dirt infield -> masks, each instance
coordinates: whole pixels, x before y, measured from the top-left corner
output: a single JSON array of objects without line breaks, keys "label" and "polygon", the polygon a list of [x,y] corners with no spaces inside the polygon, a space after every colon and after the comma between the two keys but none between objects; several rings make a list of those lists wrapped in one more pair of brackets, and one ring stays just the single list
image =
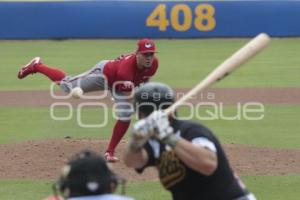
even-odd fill
[{"label": "dirt infield", "polygon": [[[0,145],[0,156],[2,160],[0,167],[0,179],[8,179],[25,178],[30,179],[34,178],[51,179],[56,179],[60,169],[70,156],[83,149],[91,149],[98,152],[104,152],[106,145],[108,141],[87,139],[76,140],[72,139],[65,139],[61,140],[47,140],[29,141],[13,144]],[[241,175],[275,175],[300,174],[300,150],[277,150],[269,148],[260,148],[251,146],[234,144],[225,145],[225,150],[235,171]],[[122,161],[112,165],[116,172],[129,180],[153,180],[157,179],[157,172],[153,169],[148,169],[142,176],[137,174],[134,170],[126,168],[126,167]],[[121,156],[120,152],[124,152],[126,142],[122,141],[117,150],[119,158]]]},{"label": "dirt infield", "polygon": [[[199,94],[193,97],[191,100],[192,103],[201,102],[213,102],[222,103],[225,105],[230,105],[238,103],[253,102],[258,102],[266,104],[300,104],[300,88],[216,88],[212,89],[206,90]],[[82,102],[93,101],[100,102],[107,104],[108,106],[112,106],[111,96],[108,94],[106,98],[95,100],[83,100],[69,99],[71,98],[65,100],[52,98],[49,91],[1,91],[0,106],[10,106],[19,107],[17,106],[44,107],[49,106],[55,102],[69,102],[75,105]],[[176,97],[180,97],[190,89],[176,89]],[[89,93],[88,95],[99,96],[103,94],[102,92],[97,92],[93,93]],[[60,97],[65,96],[62,92],[55,92],[55,95]]]},{"label": "dirt infield", "polygon": [[[7,179],[26,178],[30,179],[35,178],[52,179],[56,178],[61,167],[71,155],[83,149],[92,149],[103,154],[108,141],[87,139],[64,139],[60,140],[47,140],[29,141],[12,144],[4,144],[0,145],[0,155],[1,159],[0,170],[0,179]],[[267,148],[261,148],[237,144],[228,144],[224,146],[234,169],[241,175],[275,175],[296,174],[300,174],[300,150],[282,150]],[[247,88],[229,88],[227,89],[212,89],[205,91],[192,99],[193,103],[201,101],[216,102],[220,102],[226,105],[249,102],[258,102],[268,104],[282,104],[287,105],[300,104],[300,88]],[[0,105],[4,107],[8,106],[15,107],[47,107],[56,102],[63,102],[67,101],[75,105],[85,100],[59,100],[51,98],[49,91],[1,91]],[[136,174],[133,170],[126,168],[122,161],[113,165],[115,171],[129,180],[153,180],[158,178],[155,169],[149,169],[141,176]],[[178,89],[176,94],[179,97],[186,93],[188,89]],[[109,96],[100,101],[111,106],[112,102]],[[123,152],[126,142],[122,141],[118,148],[117,152]],[[59,91],[56,95],[63,95]],[[120,157],[122,155],[116,154]]]}]

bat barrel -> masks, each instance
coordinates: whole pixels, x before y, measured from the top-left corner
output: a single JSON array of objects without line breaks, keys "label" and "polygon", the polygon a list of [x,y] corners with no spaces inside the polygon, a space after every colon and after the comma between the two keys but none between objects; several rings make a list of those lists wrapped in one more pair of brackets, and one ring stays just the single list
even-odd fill
[{"label": "bat barrel", "polygon": [[221,80],[226,76],[243,64],[252,58],[264,49],[269,44],[271,40],[269,36],[265,33],[261,33],[254,38],[241,48],[228,58],[222,63],[214,70],[202,81],[186,94],[183,96],[171,106],[167,109],[165,111],[166,114],[169,115],[175,111],[177,107],[178,107],[187,101],[193,96],[214,83]]}]

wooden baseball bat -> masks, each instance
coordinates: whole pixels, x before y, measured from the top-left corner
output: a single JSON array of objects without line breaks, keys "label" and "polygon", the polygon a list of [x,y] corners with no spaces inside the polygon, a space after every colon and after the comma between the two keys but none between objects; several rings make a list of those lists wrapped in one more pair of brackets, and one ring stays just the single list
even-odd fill
[{"label": "wooden baseball bat", "polygon": [[215,69],[203,80],[192,89],[188,93],[183,96],[168,108],[165,111],[166,114],[169,115],[173,113],[178,107],[190,99],[194,95],[198,93],[211,85],[216,82],[219,81],[228,75],[233,71],[252,58],[260,52],[269,44],[271,40],[269,36],[265,33],[261,33],[254,38],[228,58]]}]

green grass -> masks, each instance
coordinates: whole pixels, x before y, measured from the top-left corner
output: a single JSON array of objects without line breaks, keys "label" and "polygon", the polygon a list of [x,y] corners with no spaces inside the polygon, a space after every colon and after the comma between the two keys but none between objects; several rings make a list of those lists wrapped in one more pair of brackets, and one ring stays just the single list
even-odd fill
[{"label": "green grass", "polygon": [[127,194],[130,196],[134,197],[137,200],[160,200],[158,199],[164,200],[171,199],[171,197],[170,193],[163,189],[163,187],[160,183],[159,181],[148,181],[146,182],[137,182],[129,183],[128,186],[128,190]]},{"label": "green grass", "polygon": [[51,194],[51,188],[52,182],[48,181],[27,180],[0,180],[0,186],[1,184],[0,191],[0,199],[3,200],[7,199],[12,200],[17,200],[21,199],[26,200],[40,199],[44,199],[46,197]]},{"label": "green grass", "polygon": [[[29,61],[32,57],[39,56],[43,58],[44,62],[51,66],[56,66],[63,69],[70,75],[75,75],[87,70],[96,64],[99,60],[106,59],[112,59],[121,54],[129,53],[135,50],[136,40],[74,40],[52,41],[43,40],[39,41],[0,41],[0,73],[5,74],[0,81],[0,90],[17,90],[24,89],[28,90],[37,89],[49,89],[49,82],[43,76],[33,76],[23,80],[17,80],[16,73],[19,67]],[[219,64],[249,40],[250,39],[196,39],[194,40],[157,40],[158,54],[160,61],[160,66],[156,76],[152,79],[158,81],[165,82],[174,87],[192,87],[202,79]],[[270,47],[232,75],[216,85],[216,87],[300,87],[299,81],[300,77],[299,69],[300,57],[297,55],[300,50],[300,39],[274,39]]]},{"label": "green grass", "polygon": [[[248,176],[242,177],[248,188],[255,194],[258,199],[289,200],[293,200],[300,196],[300,191],[297,189],[300,184],[300,178],[299,174],[294,176]],[[47,196],[51,194],[51,189],[52,181],[19,180],[0,180],[0,199],[8,199],[13,200],[22,199],[26,200],[37,199],[42,199]],[[138,200],[167,200],[172,198],[169,193],[163,189],[159,182],[151,181],[145,182],[131,182],[127,184],[126,194],[133,197]]]},{"label": "green grass", "polygon": [[[0,136],[0,143],[10,143],[35,139],[62,138],[65,136],[70,136],[74,138],[85,138],[108,139],[111,137],[112,129],[116,121],[114,117],[113,111],[109,107],[106,112],[104,109],[98,108],[83,107],[81,111],[81,122],[85,125],[96,125],[103,124],[103,127],[83,127],[79,125],[78,120],[79,112],[75,106],[73,109],[73,113],[69,120],[54,120],[51,116],[50,108],[24,108],[20,107],[16,108],[8,107],[9,108],[0,107],[0,120],[2,125],[0,128],[1,133]],[[58,107],[54,109],[53,115],[57,118],[67,118],[71,111],[65,107]],[[135,121],[136,117],[134,114],[133,121]]]},{"label": "green grass", "polygon": [[[300,129],[298,125],[298,119],[300,111],[300,106],[291,106],[265,105],[264,119],[257,121],[246,120],[242,116],[242,120],[202,120],[201,122],[206,125],[215,132],[222,142],[229,143],[238,143],[259,146],[267,146],[277,148],[288,148],[293,149],[295,148],[300,149]],[[111,119],[111,110],[108,110],[108,125],[102,128],[82,128],[77,124],[75,111],[71,120],[63,121],[56,121],[50,118],[50,108],[0,108],[0,119],[2,124],[0,138],[0,143],[9,143],[33,139],[62,138],[67,135],[77,138],[109,138],[111,134],[111,130],[115,121]],[[83,109],[82,116],[82,121],[86,124],[94,124],[103,122],[103,112],[99,109]],[[223,111],[225,116],[233,116],[237,114],[237,107],[233,106],[226,106]],[[55,116],[67,116],[69,111],[66,109],[59,109],[55,111]],[[180,116],[185,116],[188,114],[183,110],[179,110]],[[203,108],[200,113],[202,117],[207,116],[202,113],[207,111]],[[127,139],[129,134],[126,135]]]},{"label": "green grass", "polygon": [[[39,199],[43,199],[48,196],[52,194],[52,190],[51,187],[54,181],[38,180],[0,180],[0,199],[5,199],[14,200],[21,199],[26,200]],[[163,189],[159,182],[150,181],[148,182],[135,182],[126,184],[126,195],[134,197],[138,200],[163,199],[171,199],[171,194]],[[117,192],[120,195],[121,186],[119,186]]]},{"label": "green grass", "polygon": [[[263,113],[265,117],[261,120],[254,121],[252,120],[248,120],[243,117],[239,120],[224,120],[220,118],[216,120],[201,120],[201,122],[212,130],[220,139],[223,143],[238,143],[258,146],[265,147],[265,146],[277,148],[288,148],[293,149],[295,148],[300,149],[300,128],[298,125],[300,109],[300,106],[284,105],[264,105],[265,110]],[[237,105],[233,106],[227,106],[223,109],[223,115],[228,117],[231,116],[237,116],[238,110]],[[207,107],[199,112],[202,119],[210,115],[204,113],[207,111],[214,112],[216,111],[211,107]],[[183,109],[179,116],[188,116],[189,112]],[[218,106],[219,111],[222,109]],[[197,118],[199,122],[199,118]]]},{"label": "green grass", "polygon": [[242,177],[243,180],[246,184],[249,189],[256,195],[257,199],[265,200],[269,199],[276,200],[294,200],[299,198],[300,192],[299,188],[300,182],[300,175],[290,175],[288,176],[250,176]]},{"label": "green grass", "polygon": [[[108,125],[104,127],[100,128],[84,128],[80,127],[77,123],[76,112],[73,113],[73,117],[69,120],[63,121],[57,121],[52,119],[50,115],[50,108],[1,108],[0,120],[2,124],[1,128],[0,143],[9,143],[26,140],[35,139],[58,138],[62,138],[67,135],[72,137],[79,138],[109,138],[111,135],[111,130],[113,126],[114,120],[113,121],[109,115]],[[82,116],[82,121],[86,124],[99,124],[103,122],[103,113],[101,109],[96,110],[90,109],[83,109]],[[55,116],[60,117],[65,117],[69,114],[69,110],[65,109],[56,109],[55,112]]]}]

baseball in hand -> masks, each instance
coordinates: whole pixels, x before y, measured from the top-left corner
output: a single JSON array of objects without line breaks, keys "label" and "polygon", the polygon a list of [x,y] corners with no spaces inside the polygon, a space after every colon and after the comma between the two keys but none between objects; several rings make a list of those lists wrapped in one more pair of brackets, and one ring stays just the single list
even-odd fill
[{"label": "baseball in hand", "polygon": [[83,91],[80,87],[76,87],[72,89],[71,92],[72,97],[77,98],[77,99],[81,97],[83,93]]}]

